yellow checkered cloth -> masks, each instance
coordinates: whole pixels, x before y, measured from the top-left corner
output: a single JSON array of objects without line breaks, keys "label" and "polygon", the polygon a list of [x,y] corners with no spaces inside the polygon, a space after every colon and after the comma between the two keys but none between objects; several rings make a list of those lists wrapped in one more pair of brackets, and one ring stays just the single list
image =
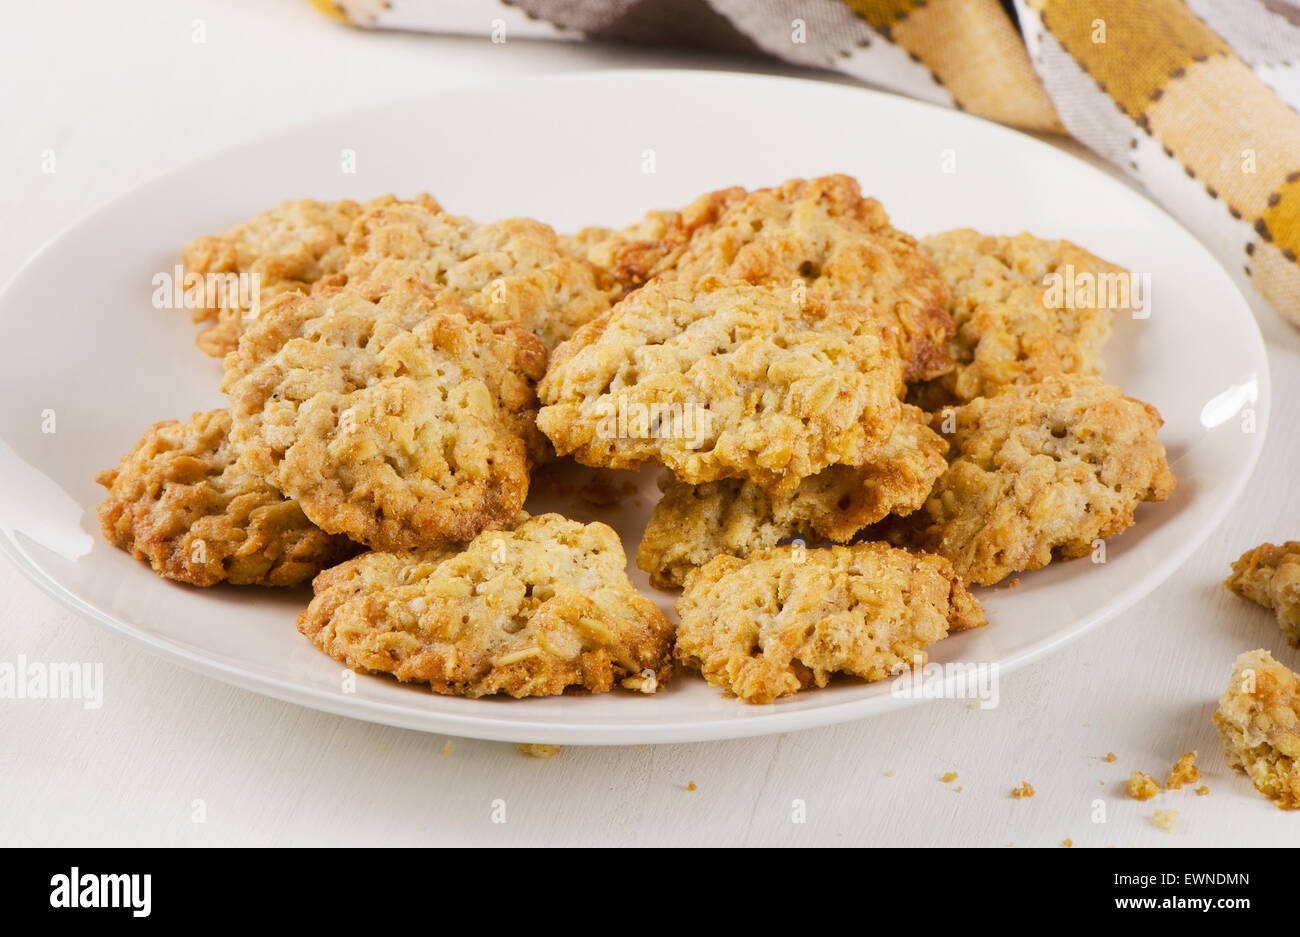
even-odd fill
[{"label": "yellow checkered cloth", "polygon": [[1243,270],[1269,303],[1291,321],[1300,324],[1300,4],[1300,0],[683,0],[421,0],[309,0],[325,13],[356,26],[477,34],[500,41],[504,37],[572,39],[596,37],[677,43],[778,57],[792,63],[834,69],[880,86],[1031,130],[1067,133],[1141,181],[1149,193],[1197,234],[1231,268]]}]

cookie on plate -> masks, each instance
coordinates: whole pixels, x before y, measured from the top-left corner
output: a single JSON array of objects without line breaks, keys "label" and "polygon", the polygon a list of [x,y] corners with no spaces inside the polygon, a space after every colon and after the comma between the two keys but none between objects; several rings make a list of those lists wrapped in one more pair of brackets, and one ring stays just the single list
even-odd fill
[{"label": "cookie on plate", "polygon": [[809,297],[801,305],[784,293],[745,283],[715,282],[700,290],[675,281],[655,281],[630,294],[605,316],[587,325],[557,350],[538,392],[544,405],[537,421],[561,455],[572,453],[582,464],[623,469],[658,462],[692,485],[731,477],[752,479],[770,493],[790,492],[806,477],[834,464],[863,465],[887,442],[900,415],[901,363],[895,351],[884,346],[861,305]]},{"label": "cookie on plate", "polygon": [[582,524],[553,513],[515,520],[510,530],[487,530],[463,548],[441,548],[403,553],[367,553],[321,574],[314,582],[315,598],[299,618],[298,629],[326,653],[356,670],[391,674],[401,681],[427,683],[435,692],[473,697],[502,693],[517,697],[561,694],[569,686],[605,693],[617,683],[649,694],[670,677],[673,627],[652,601],[638,595],[625,574],[626,558],[617,534],[603,523]]},{"label": "cookie on plate", "polygon": [[[339,273],[347,257],[344,241],[355,219],[368,209],[397,202],[392,195],[361,204],[350,200],[327,202],[308,199],[290,200],[218,235],[198,236],[184,247],[181,260],[187,278],[199,277],[186,292],[196,322],[213,323],[198,334],[196,343],[207,354],[220,357],[233,350],[246,327],[272,298],[291,290],[308,290],[317,281]],[[428,195],[419,195],[414,203],[429,211],[439,211],[437,202]],[[241,287],[239,277],[247,281]]]},{"label": "cookie on plate", "polygon": [[520,510],[528,490],[527,436],[535,431],[535,381],[544,371],[545,350],[538,338],[517,324],[479,322],[468,309],[446,298],[432,299],[420,285],[410,281],[387,289],[336,287],[280,296],[245,334],[236,352],[227,358],[223,388],[230,396],[233,421],[232,437],[267,480],[301,505],[305,514],[323,530],[346,535],[375,549],[409,549],[446,541],[467,542],[485,528],[506,522]]},{"label": "cookie on plate", "polygon": [[926,663],[925,648],[953,632],[986,624],[983,610],[956,575],[950,563],[942,558],[899,550],[880,542],[818,549],[784,546],[757,552],[745,559],[720,555],[687,575],[684,593],[675,605],[680,617],[675,655],[682,664],[701,670],[707,681],[751,703],[767,703],[810,686],[825,687],[833,673],[848,673],[874,682]]},{"label": "cookie on plate", "polygon": [[887,443],[872,461],[860,467],[833,466],[805,479],[789,494],[769,496],[755,483],[731,479],[694,486],[676,480],[669,472],[659,482],[663,495],[654,510],[637,553],[637,566],[649,573],[653,585],[666,589],[681,585],[689,571],[722,554],[743,557],[792,537],[847,543],[857,532],[891,514],[907,515],[925,503],[937,477],[946,469],[947,442],[927,426],[925,413],[908,406]]},{"label": "cookie on plate", "polygon": [[1025,233],[1008,237],[985,235],[969,229],[959,229],[921,239],[920,249],[933,261],[951,292],[950,313],[957,330],[948,346],[956,368],[919,391],[926,408],[988,396],[1005,385],[1032,383],[1054,374],[1100,376],[1103,370],[1102,349],[1110,333],[1114,313],[1133,304],[1128,272],[1067,241],[1041,239]]},{"label": "cookie on plate", "polygon": [[1256,789],[1272,799],[1281,809],[1300,809],[1300,677],[1276,661],[1266,650],[1258,649],[1238,656],[1228,687],[1213,717],[1229,765],[1247,774]]},{"label": "cookie on plate", "polygon": [[1176,484],[1156,435],[1163,422],[1155,409],[1094,378],[1053,376],[1033,385],[1010,385],[997,394],[934,415],[932,426],[950,440],[949,464],[922,510],[887,526],[891,541],[948,557],[966,582],[990,586],[1014,572],[1038,569],[1054,560],[1089,555],[1096,541],[1119,533],[1133,525],[1136,506],[1143,501],[1164,501]]},{"label": "cookie on plate", "polygon": [[342,281],[393,284],[412,277],[436,293],[451,295],[487,320],[520,323],[541,337],[549,349],[572,335],[577,328],[607,311],[619,289],[604,271],[565,249],[552,228],[540,222],[519,217],[485,224],[439,211],[436,206],[391,202],[364,212],[349,231]]},{"label": "cookie on plate", "polygon": [[618,282],[624,294],[642,285],[654,276],[669,271],[697,231],[716,223],[722,212],[745,197],[747,193],[742,187],[733,187],[704,194],[679,210],[655,210],[647,213],[643,219],[625,228],[617,230],[601,227],[589,227],[574,234],[560,237],[564,247],[606,271]]},{"label": "cookie on plate", "polygon": [[858,183],[847,175],[835,175],[813,179],[795,179],[775,187],[746,192],[733,188],[704,195],[680,212],[653,212],[641,223],[602,242],[597,234],[588,255],[626,282],[643,282],[660,274],[693,286],[714,278],[737,280],[795,294],[858,302],[905,361],[904,374],[908,381],[934,377],[952,368],[946,343],[952,332],[945,285],[912,238],[894,229],[879,202],[862,196]]},{"label": "cookie on plate", "polygon": [[239,460],[229,439],[230,417],[226,409],[196,413],[186,422],[171,420],[154,424],[115,469],[102,471],[95,480],[110,492],[97,511],[106,540],[150,564],[160,576],[200,587],[223,582],[242,585],[293,586],[308,580],[322,570],[355,553],[357,548],[346,538],[328,535],[309,522],[300,509]]},{"label": "cookie on plate", "polygon": [[1259,546],[1242,555],[1232,566],[1232,575],[1224,582],[1234,593],[1275,611],[1281,628],[1293,647],[1300,647],[1300,542],[1286,542],[1279,546],[1268,543]]}]

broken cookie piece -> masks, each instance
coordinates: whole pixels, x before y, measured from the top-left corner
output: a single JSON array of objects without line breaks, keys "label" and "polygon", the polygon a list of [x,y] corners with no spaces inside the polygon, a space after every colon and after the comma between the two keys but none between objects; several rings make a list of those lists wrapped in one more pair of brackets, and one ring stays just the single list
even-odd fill
[{"label": "broken cookie piece", "polygon": [[1232,574],[1224,584],[1235,593],[1274,611],[1282,630],[1292,647],[1300,647],[1300,542],[1290,541],[1277,546],[1265,543],[1243,554],[1232,566]]},{"label": "broken cookie piece", "polygon": [[150,564],[160,576],[197,586],[211,586],[221,582],[243,585],[293,586],[356,552],[357,547],[345,538],[326,534],[308,520],[299,507],[261,479],[238,455],[229,438],[231,419],[226,409],[196,413],[187,421],[162,421],[151,427],[116,469],[103,471],[95,479],[110,492],[97,511],[106,540]]},{"label": "broken cookie piece", "polygon": [[689,574],[675,606],[681,621],[677,634],[676,658],[686,666],[701,670],[707,681],[751,703],[767,703],[810,686],[825,686],[834,672],[848,673],[873,682],[925,664],[925,648],[953,632],[986,624],[984,613],[945,559],[895,549],[879,542],[818,549],[785,546],[759,551],[745,559],[720,555]]},{"label": "broken cookie piece", "polygon": [[669,678],[673,628],[654,603],[638,595],[625,574],[626,558],[616,532],[602,523],[582,524],[553,513],[519,520],[508,530],[486,530],[463,548],[448,547],[401,553],[367,553],[321,574],[314,582],[315,598],[298,619],[298,629],[328,655],[357,670],[391,674],[401,681],[427,683],[437,693],[478,697],[500,693],[517,697],[561,694],[569,686],[605,693],[617,682],[635,681],[634,690],[647,695]]},{"label": "broken cookie piece", "polygon": [[1272,799],[1281,809],[1300,809],[1300,677],[1276,661],[1267,650],[1259,649],[1244,653],[1237,658],[1228,686],[1213,717],[1229,765],[1247,774],[1256,789]]}]

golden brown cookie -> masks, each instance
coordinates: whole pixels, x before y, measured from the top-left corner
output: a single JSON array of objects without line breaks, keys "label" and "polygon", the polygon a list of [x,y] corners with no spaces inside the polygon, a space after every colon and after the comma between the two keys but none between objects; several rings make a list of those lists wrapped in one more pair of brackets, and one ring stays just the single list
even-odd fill
[{"label": "golden brown cookie", "polygon": [[[355,219],[368,209],[397,202],[391,195],[362,204],[349,200],[326,202],[304,199],[288,201],[220,234],[196,237],[182,250],[182,263],[187,277],[201,277],[187,292],[195,321],[215,323],[200,332],[195,342],[207,354],[220,357],[233,350],[246,327],[274,297],[292,290],[306,291],[319,280],[339,273],[348,256],[343,243]],[[439,211],[437,202],[429,195],[419,195],[414,203],[430,211]],[[241,275],[249,280],[242,292],[237,283]]]},{"label": "golden brown cookie", "polygon": [[808,180],[794,179],[776,187],[745,192],[736,188],[709,193],[679,212],[653,212],[639,225],[601,240],[600,232],[586,232],[576,239],[589,245],[586,254],[625,283],[638,284],[660,274],[694,286],[713,278],[740,280],[793,294],[797,301],[804,294],[831,300],[848,300],[861,304],[887,341],[895,346],[905,362],[905,378],[910,381],[938,376],[952,367],[945,342],[952,333],[946,287],[913,238],[894,229],[879,201],[863,197],[857,182],[849,176],[835,175]]},{"label": "golden brown cookie", "polygon": [[485,528],[507,522],[522,506],[528,487],[526,436],[533,430],[536,401],[533,382],[543,373],[546,352],[539,339],[518,325],[477,321],[445,298],[433,301],[419,285],[409,281],[382,292],[349,287],[318,289],[312,295],[288,294],[277,299],[245,334],[236,352],[227,358],[224,385],[232,403],[233,438],[268,481],[297,501],[316,525],[380,549],[409,549],[447,541],[467,542]]},{"label": "golden brown cookie", "polygon": [[515,521],[512,530],[487,530],[461,549],[434,549],[401,554],[368,553],[319,575],[314,584],[316,595],[297,625],[324,652],[356,670],[390,673],[402,681],[428,683],[435,692],[476,697],[503,692],[515,697],[561,694],[569,686],[605,693],[616,683],[649,694],[670,677],[673,627],[652,602],[638,595],[625,574],[626,558],[616,532],[602,523],[581,524],[553,513]]},{"label": "golden brown cookie", "polygon": [[294,586],[357,551],[346,538],[328,535],[309,522],[297,505],[283,496],[240,461],[229,439],[230,417],[226,409],[195,413],[188,422],[164,421],[154,424],[115,469],[102,471],[95,480],[110,491],[98,512],[105,538],[115,546],[149,562],[158,575],[201,587],[221,583]]},{"label": "golden brown cookie", "polygon": [[[1114,312],[1128,307],[1115,302],[1121,293],[1130,300],[1128,272],[1067,241],[1040,239],[1026,233],[1006,238],[960,228],[920,240],[921,250],[933,261],[951,293],[949,311],[957,331],[948,346],[956,368],[919,391],[925,408],[987,396],[1006,385],[1032,383],[1052,374],[1099,376],[1103,372],[1102,347],[1109,336]],[[1059,279],[1060,289],[1051,288]]]},{"label": "golden brown cookie", "polygon": [[834,672],[849,673],[873,682],[925,664],[925,648],[953,632],[986,624],[985,614],[945,559],[896,549],[880,542],[816,549],[786,546],[760,551],[745,559],[720,555],[691,573],[675,606],[680,617],[675,655],[679,662],[701,670],[707,681],[753,703],[766,703],[813,685],[824,687]]},{"label": "golden brown cookie", "polygon": [[1300,542],[1291,541],[1278,546],[1267,543],[1246,552],[1233,565],[1231,575],[1224,584],[1239,595],[1275,611],[1281,628],[1292,647],[1300,647]]},{"label": "golden brown cookie", "polygon": [[664,493],[653,512],[638,551],[637,562],[655,586],[666,589],[681,585],[689,572],[715,556],[724,554],[743,557],[792,537],[846,542],[865,527],[891,514],[907,515],[925,503],[936,478],[945,470],[947,443],[925,424],[926,414],[909,406],[886,444],[872,461],[862,467],[834,466],[804,480],[789,494],[769,496],[754,483],[731,479],[694,486],[678,481],[668,472],[658,482]]},{"label": "golden brown cookie", "polygon": [[656,210],[650,212],[640,221],[620,230],[591,227],[561,238],[563,247],[606,271],[615,279],[625,293],[642,285],[654,276],[668,272],[690,243],[696,232],[714,225],[725,210],[745,198],[747,192],[738,186],[703,194],[680,210]]},{"label": "golden brown cookie", "polygon": [[1266,650],[1258,649],[1237,657],[1229,684],[1213,717],[1229,765],[1247,774],[1256,789],[1272,799],[1281,809],[1300,809],[1300,677],[1276,661]]},{"label": "golden brown cookie", "polygon": [[773,494],[793,490],[802,478],[835,464],[860,465],[870,460],[887,441],[900,415],[901,365],[895,352],[884,347],[860,305],[811,298],[801,306],[782,293],[744,283],[715,283],[702,291],[677,282],[655,281],[630,294],[605,316],[589,324],[556,351],[538,392],[544,404],[537,421],[561,455],[572,453],[583,464],[623,469],[656,462],[672,469],[682,481],[697,484],[729,477],[751,479]]},{"label": "golden brown cookie", "polygon": [[1125,397],[1120,390],[1096,379],[1053,376],[1033,385],[1009,385],[999,393],[935,415],[932,426],[950,439],[949,464],[922,510],[889,525],[890,540],[948,557],[965,581],[990,586],[1014,572],[1037,569],[1055,560],[1089,555],[1096,541],[1117,534],[1134,524],[1134,511],[1141,501],[1165,501],[1176,484],[1156,435],[1163,421],[1153,406]]},{"label": "golden brown cookie", "polygon": [[413,277],[435,293],[451,295],[490,322],[518,322],[539,335],[550,349],[573,334],[577,328],[607,311],[619,290],[604,271],[566,250],[551,227],[535,220],[516,218],[482,224],[419,204],[393,203],[376,206],[360,215],[347,237],[347,258],[340,278],[352,282],[366,281],[390,285]]}]

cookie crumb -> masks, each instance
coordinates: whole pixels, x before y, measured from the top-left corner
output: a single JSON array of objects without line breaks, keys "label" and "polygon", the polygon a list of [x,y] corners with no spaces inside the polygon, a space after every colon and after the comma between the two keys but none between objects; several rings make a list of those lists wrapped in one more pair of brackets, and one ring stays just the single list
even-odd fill
[{"label": "cookie crumb", "polygon": [[959,775],[955,772],[948,772],[941,776],[940,780],[944,783],[949,783],[956,780]]},{"label": "cookie crumb", "polygon": [[1179,829],[1180,821],[1180,816],[1178,810],[1156,810],[1152,817],[1152,821],[1156,828],[1168,833],[1174,833]]},{"label": "cookie crumb", "polygon": [[1210,794],[1210,790],[1207,786],[1203,785],[1197,788],[1195,792],[1197,796],[1205,796]]},{"label": "cookie crumb", "polygon": [[1108,752],[1103,760],[1108,763],[1113,763],[1117,760],[1117,756],[1112,752]]},{"label": "cookie crumb", "polygon": [[444,756],[453,754],[454,750],[454,743],[449,739],[445,741],[440,753]]},{"label": "cookie crumb", "polygon": [[1159,783],[1150,775],[1140,771],[1132,771],[1125,788],[1129,797],[1141,801],[1148,800],[1157,795],[1161,789]]},{"label": "cookie crumb", "polygon": [[541,759],[548,759],[554,757],[562,748],[558,745],[529,743],[518,743],[518,748],[521,753],[530,757]]},{"label": "cookie crumb", "polygon": [[1201,779],[1201,774],[1196,765],[1196,751],[1183,753],[1171,770],[1165,785],[1167,790],[1175,790],[1180,789],[1186,784],[1192,784]]},{"label": "cookie crumb", "polygon": [[1072,848],[1073,844],[1071,838],[1067,838],[1062,841],[1061,846],[1065,848]]},{"label": "cookie crumb", "polygon": [[692,781],[687,783],[686,790],[689,791],[695,791],[698,789],[696,784]]},{"label": "cookie crumb", "polygon": [[892,769],[884,772],[885,776],[891,778],[895,776],[896,772]]},{"label": "cookie crumb", "polygon": [[1012,789],[1011,794],[1012,798],[1017,799],[1032,798],[1035,794],[1035,790],[1029,782],[1025,781],[1018,787]]}]

